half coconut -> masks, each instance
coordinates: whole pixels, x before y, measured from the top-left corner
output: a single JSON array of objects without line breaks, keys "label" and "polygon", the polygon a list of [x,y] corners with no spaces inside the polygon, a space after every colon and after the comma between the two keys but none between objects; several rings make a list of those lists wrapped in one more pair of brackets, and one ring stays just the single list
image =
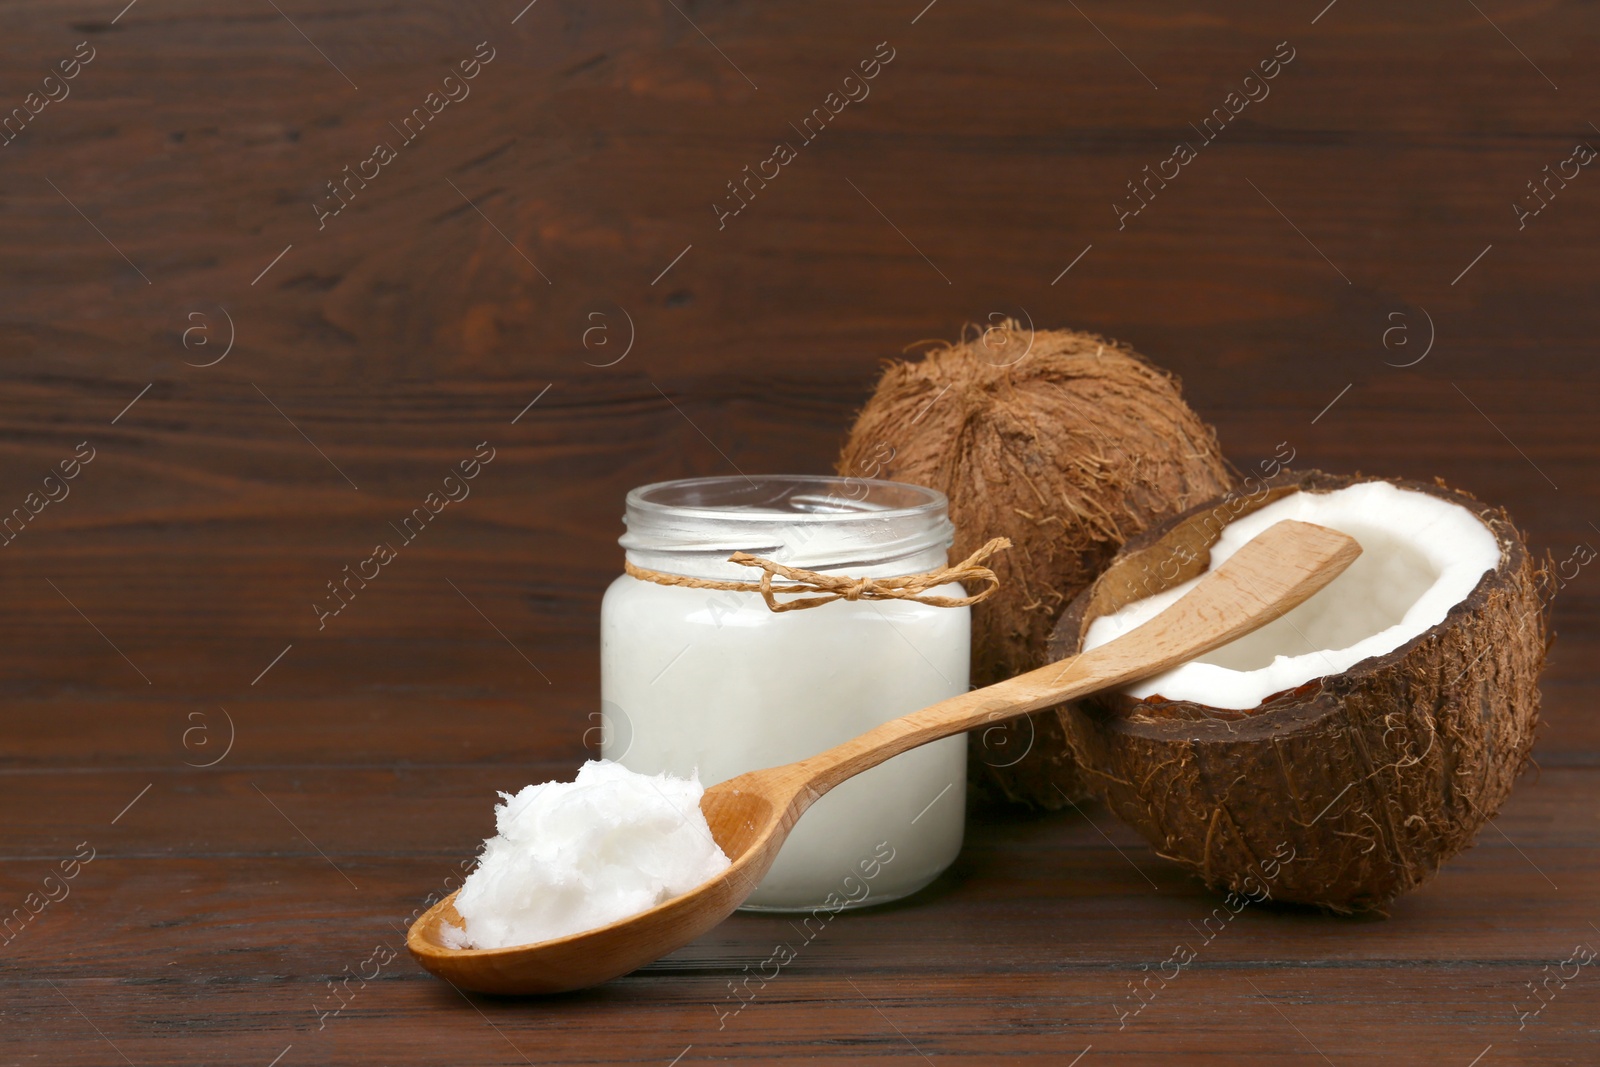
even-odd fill
[{"label": "half coconut", "polygon": [[1286,517],[1328,526],[1358,538],[1364,553],[1342,576],[1280,620],[1161,676],[1058,709],[1062,726],[1092,789],[1161,854],[1184,865],[1215,889],[1348,911],[1379,910],[1466,846],[1503,803],[1530,753],[1537,721],[1547,628],[1533,561],[1507,514],[1440,485],[1285,472],[1244,494],[1231,494],[1166,522],[1129,543],[1100,578],[1069,605],[1052,634],[1054,659],[1102,644],[1150,617],[1262,529]]}]

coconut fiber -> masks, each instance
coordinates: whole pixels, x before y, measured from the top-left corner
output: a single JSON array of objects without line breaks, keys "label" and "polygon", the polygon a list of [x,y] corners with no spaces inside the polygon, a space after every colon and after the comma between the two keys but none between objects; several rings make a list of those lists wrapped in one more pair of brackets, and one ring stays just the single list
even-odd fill
[{"label": "coconut fiber", "polygon": [[[1229,488],[1233,480],[1212,432],[1183,402],[1177,380],[1116,341],[1073,331],[1031,331],[1010,320],[926,351],[918,361],[891,361],[856,422],[836,466],[840,475],[898,480],[932,487],[947,494],[956,531],[953,558],[963,558],[993,537],[1008,537],[1015,547],[989,561],[1002,582],[996,594],[973,608],[973,683],[984,686],[1045,664],[1050,631],[1064,605],[1097,576],[1124,542],[1153,525]],[[1055,712],[1048,711],[970,735],[971,777],[979,793],[1055,810],[1084,795]]]}]

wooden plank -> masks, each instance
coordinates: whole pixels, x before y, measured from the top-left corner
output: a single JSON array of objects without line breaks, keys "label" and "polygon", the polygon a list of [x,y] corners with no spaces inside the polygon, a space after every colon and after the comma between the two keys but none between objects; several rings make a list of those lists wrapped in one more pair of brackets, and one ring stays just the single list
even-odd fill
[{"label": "wooden plank", "polygon": [[[861,1041],[876,1056],[900,1053],[862,1001],[869,998],[928,1054],[1070,1056],[1091,1041],[1104,1051],[1228,1048],[1255,1062],[1305,1049],[1307,1037],[1338,1063],[1377,1056],[1391,1026],[1445,1047],[1533,1045],[1547,1055],[1577,1055],[1579,1021],[1593,1016],[1595,990],[1574,980],[1522,1031],[1514,1008],[1524,984],[1595,936],[1585,922],[1595,876],[1582,872],[1555,894],[1482,847],[1402,905],[1387,923],[1251,907],[1222,924],[1215,900],[1165,880],[1151,892],[1104,845],[1043,856],[969,850],[955,873],[915,902],[829,920],[778,978],[738,994],[755,1001],[719,1030],[719,1015],[739,1006],[727,986],[760,969],[775,943],[803,940],[783,917],[739,916],[690,949],[604,989],[541,1003],[477,999],[479,1009],[538,1062],[614,1062],[592,1044],[598,1031],[643,1060],[695,1042],[705,1055],[737,1055],[769,1041],[802,1058]],[[474,1062],[495,1062],[497,1036],[449,990],[400,957],[341,1013],[319,1030],[314,1004],[338,1006],[326,987],[384,943],[394,949],[417,884],[446,884],[447,863],[393,859],[349,865],[361,888],[351,889],[315,855],[214,861],[97,857],[78,877],[72,897],[44,912],[8,946],[17,969],[8,1021],[27,1047],[56,1049],[51,1062],[103,1062],[105,1051],[47,983],[54,982],[137,1063],[182,1028],[184,1056],[215,1056],[226,1042],[254,1049],[293,1043],[316,1062],[376,1046],[388,1062],[433,1063],[450,1041]],[[1179,943],[1197,956],[1121,1030],[1118,1015],[1139,1005],[1128,987],[1170,957]],[[1282,1023],[1265,998],[1299,1021],[1301,1036]],[[828,1033],[815,1033],[816,1011],[830,1011]],[[1334,1023],[1340,1017],[1366,1020],[1360,1029]],[[394,1027],[416,1019],[399,1042]],[[1483,899],[1504,902],[1486,917]],[[1547,863],[1556,849],[1530,850]]]}]

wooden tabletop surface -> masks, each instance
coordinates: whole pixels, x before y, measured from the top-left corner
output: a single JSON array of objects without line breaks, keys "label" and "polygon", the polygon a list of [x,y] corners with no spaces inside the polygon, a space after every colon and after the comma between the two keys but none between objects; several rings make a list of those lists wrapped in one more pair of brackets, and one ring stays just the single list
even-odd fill
[{"label": "wooden tabletop surface", "polygon": [[[1595,401],[1600,372],[1600,186],[1580,145],[1600,142],[1595,9],[1575,2],[1118,4],[628,2],[425,0],[390,6],[38,0],[0,12],[0,191],[0,511],[25,508],[0,551],[0,918],[0,1063],[51,1065],[910,1063],[1541,1064],[1597,1062],[1600,967],[1566,962],[1600,945],[1600,577],[1582,563],[1600,542]],[[403,954],[404,925],[491,829],[494,791],[572,773],[596,737],[598,596],[620,567],[621,497],[633,484],[693,474],[826,470],[882,358],[1003,315],[1117,335],[1175,372],[1239,465],[1293,451],[1299,466],[1447,480],[1509,510],[1563,570],[1536,763],[1475,846],[1379,920],[1258,906],[1206,925],[1220,902],[1096,806],[1046,816],[975,810],[955,868],[913,900],[837,917],[807,940],[783,917],[740,915],[680,953],[600,989],[537,1002],[462,996]],[[318,619],[327,588],[480,447],[494,455],[472,487],[336,616]],[[1196,958],[1146,1003],[1130,989],[1184,944]],[[781,142],[794,153],[749,199],[729,194]],[[77,461],[67,492],[44,476]],[[773,976],[776,945],[799,951]]]}]

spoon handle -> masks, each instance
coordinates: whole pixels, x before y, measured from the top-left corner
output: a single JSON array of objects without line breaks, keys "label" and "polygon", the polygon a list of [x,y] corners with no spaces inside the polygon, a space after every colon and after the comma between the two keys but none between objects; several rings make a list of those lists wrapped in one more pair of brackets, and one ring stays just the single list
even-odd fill
[{"label": "spoon handle", "polygon": [[811,758],[789,766],[806,805],[844,780],[920,745],[1163,672],[1260,627],[1300,604],[1341,574],[1362,551],[1358,542],[1341,532],[1288,519],[1267,528],[1203,578],[1189,592],[1146,623],[1093,650],[1017,676],[985,688],[961,694],[889,722]]}]

